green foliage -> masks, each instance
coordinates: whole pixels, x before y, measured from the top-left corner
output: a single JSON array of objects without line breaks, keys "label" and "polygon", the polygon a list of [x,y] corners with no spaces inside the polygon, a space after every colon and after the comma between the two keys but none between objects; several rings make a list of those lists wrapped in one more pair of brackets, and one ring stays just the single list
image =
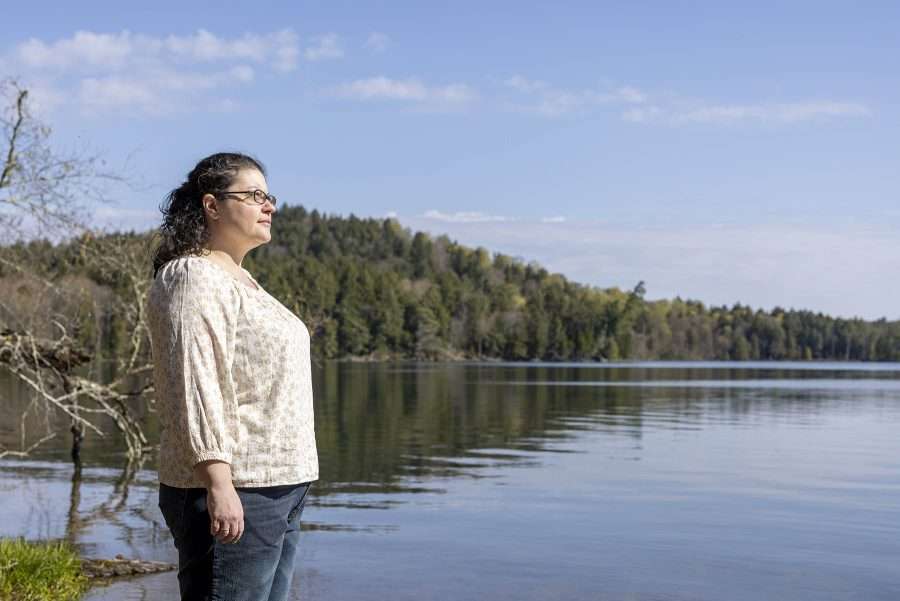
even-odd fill
[{"label": "green foliage", "polygon": [[72,548],[62,543],[30,543],[20,539],[0,539],[0,601],[73,601],[80,598],[87,589],[87,580],[81,571],[80,559]]},{"label": "green foliage", "polygon": [[[775,309],[767,313],[738,304],[731,307],[707,307],[701,302],[681,299],[646,301],[644,281],[629,290],[583,286],[521,259],[462,246],[444,236],[434,237],[402,228],[396,220],[330,216],[298,206],[281,208],[273,224],[273,241],[249,253],[244,263],[270,293],[301,317],[311,330],[315,355],[327,358],[355,356],[429,359],[481,358],[561,360],[672,359],[697,360],[900,360],[900,322],[837,319],[808,311]],[[91,280],[109,296],[119,293],[121,282],[84,271],[73,244],[54,246],[41,240],[29,244],[29,255],[41,257],[46,277],[76,276]],[[111,352],[127,336],[117,315],[95,298],[81,335],[102,340],[105,352]],[[146,234],[116,234],[133,240],[150,248]],[[2,252],[16,252],[16,247],[5,247]],[[6,319],[0,306],[0,326]]]}]

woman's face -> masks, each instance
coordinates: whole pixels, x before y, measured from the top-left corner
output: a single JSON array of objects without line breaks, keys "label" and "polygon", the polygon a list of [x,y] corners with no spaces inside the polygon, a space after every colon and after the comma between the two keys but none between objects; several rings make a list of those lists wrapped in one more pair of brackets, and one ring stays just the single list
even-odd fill
[{"label": "woman's face", "polygon": [[[252,193],[246,191],[260,190],[268,194],[267,183],[262,173],[255,169],[242,169],[237,174],[230,185],[214,204],[216,208],[215,213],[208,211],[208,217],[212,217],[213,221],[212,225],[213,235],[226,237],[231,243],[253,248],[271,241],[270,227],[275,208],[268,200],[260,206],[254,202]],[[227,192],[236,192],[228,195]]]}]

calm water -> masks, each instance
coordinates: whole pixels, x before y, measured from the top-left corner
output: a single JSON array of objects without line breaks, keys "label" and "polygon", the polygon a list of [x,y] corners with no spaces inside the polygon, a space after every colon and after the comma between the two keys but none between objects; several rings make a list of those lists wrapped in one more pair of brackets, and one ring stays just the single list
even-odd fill
[{"label": "calm water", "polygon": [[[294,588],[294,599],[537,600],[897,600],[900,591],[900,364],[682,363],[596,364],[330,364],[315,372],[317,431],[322,476],[307,507]],[[1,536],[58,537],[69,533],[87,556],[126,556],[175,562],[176,554],[157,508],[153,458],[132,472],[125,470],[113,442],[91,439],[81,480],[74,483],[63,445],[27,461],[0,461]],[[174,572],[96,588],[86,599],[177,599]],[[0,381],[0,440],[15,436],[11,407],[23,401],[10,381]],[[47,427],[35,418],[28,428]]]}]

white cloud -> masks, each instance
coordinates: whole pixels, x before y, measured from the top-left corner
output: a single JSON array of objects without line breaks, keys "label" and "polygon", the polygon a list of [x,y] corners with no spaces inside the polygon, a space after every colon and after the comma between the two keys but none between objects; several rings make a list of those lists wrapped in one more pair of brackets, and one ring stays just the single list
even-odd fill
[{"label": "white cloud", "polygon": [[422,217],[429,220],[434,220],[443,222],[462,223],[471,223],[494,222],[512,221],[514,219],[507,217],[494,215],[490,215],[480,212],[467,212],[445,213],[435,210],[430,210],[424,213]]},{"label": "white cloud", "polygon": [[459,104],[468,102],[474,99],[477,95],[473,89],[464,84],[452,84],[444,86],[428,86],[416,79],[397,80],[381,76],[357,80],[340,86],[337,90],[337,96],[361,100],[392,100],[422,102],[433,102],[443,104]]},{"label": "white cloud", "polygon": [[623,86],[616,88],[604,88],[573,90],[554,87],[542,80],[532,80],[520,75],[515,75],[503,81],[504,85],[529,99],[525,105],[518,101],[514,106],[518,109],[553,117],[578,112],[602,105],[632,105],[644,103],[647,95],[633,86]]},{"label": "white cloud", "polygon": [[314,38],[315,45],[305,48],[304,55],[307,60],[313,62],[317,61],[342,58],[345,55],[340,43],[339,37],[333,33],[322,35]]},{"label": "white cloud", "polygon": [[659,117],[661,113],[661,109],[656,106],[647,106],[645,107],[632,108],[625,110],[622,114],[622,118],[626,121],[637,123],[644,123],[655,119]]},{"label": "white cloud", "polygon": [[371,32],[369,35],[364,45],[365,48],[376,53],[384,52],[390,44],[390,39],[386,34],[379,32]]},{"label": "white cloud", "polygon": [[164,49],[176,56],[183,57],[192,62],[209,62],[233,59],[261,62],[268,56],[272,46],[268,40],[256,35],[246,34],[241,38],[233,40],[222,39],[207,31],[202,29],[192,36],[168,36],[164,42]]},{"label": "white cloud", "polygon": [[81,81],[79,98],[84,105],[97,108],[124,106],[133,106],[150,113],[155,113],[162,110],[159,94],[160,90],[154,89],[152,83],[148,82],[115,77],[105,78],[86,78]]},{"label": "white cloud", "polygon": [[646,99],[646,95],[641,91],[636,88],[629,86],[624,86],[619,88],[615,92],[615,96],[622,101],[628,103],[643,103]]},{"label": "white cloud", "polygon": [[[153,115],[167,114],[186,110],[184,99],[196,94],[233,84],[251,82],[254,76],[253,69],[247,66],[237,66],[226,71],[209,73],[187,73],[175,71],[157,71],[134,76],[119,74],[102,77],[88,77],[81,80],[77,96],[82,106],[89,110],[102,109],[131,109]],[[229,100],[218,99],[215,106],[232,110],[238,106]]]},{"label": "white cloud", "polygon": [[821,119],[859,117],[869,116],[872,112],[866,105],[858,103],[830,101],[816,101],[784,103],[732,104],[695,104],[688,106],[676,100],[665,106],[653,105],[631,108],[622,112],[621,116],[623,120],[635,123],[663,123],[675,125],[694,124],[727,124],[752,123],[790,124]]},{"label": "white cloud", "polygon": [[539,91],[548,88],[548,83],[538,80],[531,80],[519,75],[514,75],[504,81],[504,84],[520,92],[531,93]]},{"label": "white cloud", "polygon": [[544,81],[527,78],[521,75],[514,75],[501,82],[528,102],[523,103],[519,101],[512,103],[513,108],[552,117],[582,112],[599,107],[620,107],[620,116],[625,121],[635,123],[705,124],[721,124],[747,122],[789,124],[827,118],[864,117],[871,114],[869,107],[863,103],[826,100],[773,103],[719,104],[686,101],[673,95],[663,95],[654,99],[647,93],[633,86],[624,86],[609,88],[568,89],[555,87]]},{"label": "white cloud", "polygon": [[409,100],[426,100],[428,93],[426,86],[415,80],[393,80],[380,76],[371,78],[356,80],[340,87],[341,94],[345,96],[364,100],[375,99]]},{"label": "white cloud", "polygon": [[38,77],[39,78],[30,78],[26,81],[19,82],[27,86],[29,94],[29,109],[37,116],[42,118],[46,117],[53,111],[71,101],[70,95],[60,90],[54,85],[53,81]]},{"label": "white cloud", "polygon": [[64,39],[48,44],[36,38],[31,38],[17,47],[16,54],[25,66],[37,68],[65,68],[73,66],[100,66],[108,68],[121,68],[126,64],[134,49],[131,33],[125,31],[119,34],[99,34],[79,30],[73,37]]},{"label": "white cloud", "polygon": [[272,36],[272,41],[274,46],[273,55],[273,66],[276,71],[285,72],[293,71],[297,65],[299,54],[299,49],[297,36],[290,28],[276,33]]},{"label": "white cloud", "polygon": [[[523,222],[522,218],[497,215],[493,215],[477,211],[463,211],[451,213],[444,213],[442,211],[431,209],[416,218],[451,223],[475,223],[498,222]],[[567,219],[563,216],[542,217],[539,222],[546,223],[564,223]],[[392,217],[399,217],[395,211],[391,211],[385,216]]]},{"label": "white cloud", "polygon": [[295,68],[296,62],[291,63],[291,56],[296,57],[297,35],[289,29],[264,34],[246,33],[236,38],[223,38],[200,28],[196,33],[184,36],[156,37],[124,31],[117,33],[98,33],[87,31],[78,31],[71,37],[48,42],[33,37],[15,47],[14,55],[23,66],[33,69],[71,69],[86,71],[99,69],[119,70],[152,65],[157,66],[174,63],[186,63],[190,64],[232,61],[246,61],[269,65],[276,69]]},{"label": "white cloud", "polygon": [[152,36],[124,31],[112,34],[77,30],[72,36],[50,41],[32,38],[15,46],[10,54],[0,58],[10,71],[21,71],[23,84],[35,89],[36,102],[48,108],[72,105],[59,99],[78,100],[76,106],[89,112],[99,109],[113,109],[156,115],[195,110],[202,107],[231,111],[237,108],[237,103],[212,92],[248,84],[256,79],[257,69],[267,68],[279,73],[296,69],[299,51],[297,34],[288,29],[266,33],[247,33],[234,37],[222,37],[200,28],[196,33],[186,35]]},{"label": "white cloud", "polygon": [[476,92],[470,87],[464,84],[452,84],[447,86],[432,88],[430,94],[436,99],[443,102],[462,103],[471,101],[477,96]]},{"label": "white cloud", "polygon": [[673,113],[671,119],[677,123],[721,123],[749,121],[792,123],[830,117],[851,117],[868,116],[870,112],[867,106],[856,103],[825,101],[791,103],[736,105],[709,105],[686,111]]}]

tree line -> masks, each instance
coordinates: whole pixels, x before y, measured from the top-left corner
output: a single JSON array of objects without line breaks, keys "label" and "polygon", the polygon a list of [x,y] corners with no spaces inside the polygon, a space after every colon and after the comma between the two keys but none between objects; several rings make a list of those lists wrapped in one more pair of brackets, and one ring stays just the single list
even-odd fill
[{"label": "tree line", "polygon": [[[435,237],[403,228],[396,220],[333,216],[296,206],[283,207],[273,225],[273,241],[249,253],[244,264],[266,289],[304,320],[313,335],[314,354],[322,358],[346,358],[442,360],[465,359],[540,360],[829,360],[900,361],[900,321],[835,318],[812,311],[776,308],[768,312],[742,305],[709,307],[696,300],[646,300],[643,281],[629,289],[588,287],[548,271],[537,263],[458,244],[445,236]],[[19,244],[31,257],[38,257],[47,278],[86,278],[100,299],[121,293],[115,274],[93,272],[79,260],[77,242],[53,244],[42,240]],[[113,352],[130,333],[100,304],[79,330],[86,344],[93,343],[97,351]],[[150,232],[107,234],[131,245],[145,248],[148,265],[153,240]]]}]

